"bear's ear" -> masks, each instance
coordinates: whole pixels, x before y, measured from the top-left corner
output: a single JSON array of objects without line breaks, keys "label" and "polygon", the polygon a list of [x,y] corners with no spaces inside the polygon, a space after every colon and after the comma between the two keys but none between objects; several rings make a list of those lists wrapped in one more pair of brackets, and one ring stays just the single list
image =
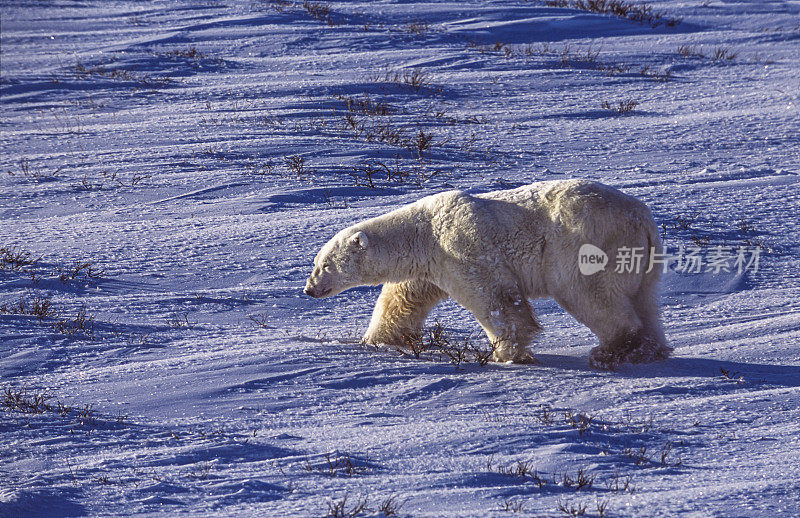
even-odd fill
[{"label": "bear's ear", "polygon": [[368,245],[368,239],[366,233],[359,231],[351,236],[350,241],[352,244],[356,245],[362,249],[366,249]]}]

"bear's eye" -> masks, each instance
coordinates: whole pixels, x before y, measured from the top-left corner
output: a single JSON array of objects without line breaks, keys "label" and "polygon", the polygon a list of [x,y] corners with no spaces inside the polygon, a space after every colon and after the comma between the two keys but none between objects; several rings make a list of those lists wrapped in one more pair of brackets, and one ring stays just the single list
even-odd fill
[{"label": "bear's eye", "polygon": [[322,267],[323,270],[326,271],[330,271],[331,269],[331,267],[330,263],[324,263]]}]

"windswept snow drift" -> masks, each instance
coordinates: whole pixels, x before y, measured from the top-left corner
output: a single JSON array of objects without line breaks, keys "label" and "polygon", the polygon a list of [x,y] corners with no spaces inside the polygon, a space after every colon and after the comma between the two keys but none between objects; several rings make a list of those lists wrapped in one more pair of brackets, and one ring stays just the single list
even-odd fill
[{"label": "windswept snow drift", "polygon": [[[2,2],[1,53],[0,249],[0,375],[5,395],[0,417],[0,516],[74,516],[87,514],[324,515],[341,501],[348,512],[363,501],[373,516],[400,504],[401,516],[488,516],[520,508],[523,514],[556,516],[585,506],[587,515],[640,516],[800,516],[800,189],[800,78],[800,5],[785,1],[656,2],[651,7],[682,23],[654,27],[623,18],[524,1],[410,2],[198,2],[173,0],[153,2]],[[543,179],[594,178],[638,197],[650,205],[670,247],[761,246],[759,271],[665,274],[662,300],[673,359],[601,373],[588,368],[587,354],[596,339],[550,300],[535,303],[545,330],[535,348],[539,366],[452,364],[365,349],[356,343],[368,321],[378,288],[355,289],[328,300],[311,300],[301,294],[315,251],[340,228],[454,186],[478,193]],[[447,302],[432,317],[457,336],[481,334],[470,314]]]}]

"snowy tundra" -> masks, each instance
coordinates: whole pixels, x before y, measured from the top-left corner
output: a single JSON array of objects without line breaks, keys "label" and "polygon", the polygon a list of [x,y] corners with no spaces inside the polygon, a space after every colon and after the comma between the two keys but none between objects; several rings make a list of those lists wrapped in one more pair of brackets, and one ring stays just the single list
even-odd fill
[{"label": "snowy tundra", "polygon": [[[626,0],[631,16],[582,9],[578,1],[482,0],[304,0],[12,1],[0,1],[0,518],[70,516],[224,517],[393,516],[421,518],[588,517],[800,517],[800,97],[800,3],[795,0]],[[533,347],[538,365],[452,360],[359,345],[382,288],[361,286],[321,300],[302,294],[315,253],[337,231],[437,193],[460,188],[477,204],[500,204],[483,194],[546,180],[599,180],[647,204],[669,253],[694,250],[705,260],[722,247],[761,250],[760,268],[683,271],[673,259],[659,279],[659,300],[671,355],[663,361],[597,370],[587,361],[598,337],[550,298],[529,301],[542,328]],[[455,340],[485,334],[473,315],[450,298],[437,304],[426,320]]]},{"label": "snowy tundra", "polygon": [[669,351],[661,325],[657,291],[660,268],[605,268],[588,275],[580,271],[578,258],[581,247],[589,244],[614,257],[619,250],[642,249],[646,259],[661,242],[652,215],[642,202],[602,183],[582,180],[555,180],[473,196],[458,190],[432,195],[384,215],[355,224],[337,233],[318,253],[304,293],[316,298],[331,296],[356,286],[384,284],[364,339],[365,343],[402,345],[409,335],[419,334],[430,311],[442,300],[451,297],[475,316],[494,346],[494,361],[532,362],[527,347],[540,328],[528,299],[550,297],[599,337],[601,343],[590,352],[592,366],[609,368],[626,361],[641,363],[667,358]]}]

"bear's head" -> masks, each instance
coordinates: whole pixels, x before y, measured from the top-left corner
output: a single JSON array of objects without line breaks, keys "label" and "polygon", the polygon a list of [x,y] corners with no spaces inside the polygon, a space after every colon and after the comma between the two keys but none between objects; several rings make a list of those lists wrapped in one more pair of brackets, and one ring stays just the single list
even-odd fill
[{"label": "bear's head", "polygon": [[367,236],[364,232],[350,229],[345,229],[332,238],[320,251],[314,259],[314,268],[307,282],[304,292],[311,297],[318,298],[333,296],[347,289],[365,284],[364,279],[367,272],[368,240]]}]

